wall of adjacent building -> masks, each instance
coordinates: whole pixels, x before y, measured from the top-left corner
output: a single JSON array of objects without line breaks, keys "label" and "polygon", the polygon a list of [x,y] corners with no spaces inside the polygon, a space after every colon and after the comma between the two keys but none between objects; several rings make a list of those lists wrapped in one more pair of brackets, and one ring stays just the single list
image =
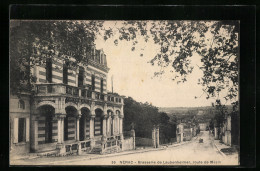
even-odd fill
[{"label": "wall of adjacent building", "polygon": [[[9,102],[10,102],[9,114],[10,138],[9,144],[10,142],[10,154],[17,154],[28,153],[30,149],[30,143],[29,145],[30,137],[30,107],[29,98],[25,96],[24,98],[23,95],[20,99],[16,96],[12,96],[11,94]],[[24,141],[22,142],[18,142],[19,121],[19,118],[24,118]],[[25,105],[25,108],[23,109],[19,108],[18,106],[19,100],[23,100]]]}]

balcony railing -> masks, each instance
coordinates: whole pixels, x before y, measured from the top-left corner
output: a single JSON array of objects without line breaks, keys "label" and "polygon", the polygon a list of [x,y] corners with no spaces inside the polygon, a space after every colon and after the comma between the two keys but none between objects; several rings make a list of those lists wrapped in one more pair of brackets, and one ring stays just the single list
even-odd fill
[{"label": "balcony railing", "polygon": [[122,101],[121,98],[112,94],[109,94],[109,95],[98,92],[91,90],[88,88],[77,87],[63,84],[62,83],[58,84],[54,83],[45,83],[43,84],[36,84],[36,91],[37,95],[41,96],[48,95],[48,96],[53,95],[53,96],[58,95],[64,95],[81,98],[95,99],[97,100],[106,101],[114,103],[119,103],[119,105]]},{"label": "balcony railing", "polygon": [[122,102],[121,98],[116,96],[110,95],[107,96],[107,101],[117,103],[122,103]]},{"label": "balcony railing", "polygon": [[68,95],[79,96],[79,88],[76,87],[66,86],[66,94]]}]

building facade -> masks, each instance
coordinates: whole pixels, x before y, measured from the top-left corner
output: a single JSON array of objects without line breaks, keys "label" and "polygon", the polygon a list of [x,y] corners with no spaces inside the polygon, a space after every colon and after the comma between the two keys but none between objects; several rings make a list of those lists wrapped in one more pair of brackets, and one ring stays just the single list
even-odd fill
[{"label": "building facade", "polygon": [[231,114],[227,114],[225,117],[225,121],[224,119],[223,125],[220,129],[221,133],[221,138],[223,139],[221,139],[223,143],[229,146],[231,146]]},{"label": "building facade", "polygon": [[[47,59],[45,64],[31,68],[31,72],[36,78],[36,82],[34,85],[34,97],[24,94],[19,97],[13,96],[10,97],[10,135],[11,133],[10,148],[11,154],[16,153],[33,152],[45,154],[45,152],[62,155],[75,152],[80,153],[84,151],[101,153],[121,150],[123,145],[124,139],[123,135],[124,101],[123,97],[117,94],[107,92],[107,76],[109,69],[107,66],[106,56],[102,50],[98,50],[92,49],[91,53],[87,53],[87,61],[82,62],[73,68],[69,67],[65,61],[56,56],[50,59]],[[74,60],[73,56],[68,60]]]}]

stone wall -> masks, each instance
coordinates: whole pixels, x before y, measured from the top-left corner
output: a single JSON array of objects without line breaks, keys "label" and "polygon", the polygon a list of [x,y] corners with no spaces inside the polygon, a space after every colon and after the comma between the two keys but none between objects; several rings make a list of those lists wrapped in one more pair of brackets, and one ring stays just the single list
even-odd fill
[{"label": "stone wall", "polygon": [[122,150],[124,151],[131,150],[135,149],[134,144],[134,137],[129,137],[131,138],[124,139],[122,145]]},{"label": "stone wall", "polygon": [[[30,109],[29,98],[26,96],[22,96],[20,99],[16,96],[11,96],[13,95],[10,96],[9,121],[10,135],[10,139],[9,143],[10,147],[10,156],[19,154],[28,153],[30,150],[29,142],[30,138]],[[19,119],[24,119],[23,126],[24,124],[23,131],[23,139],[22,141],[20,140],[19,142],[19,133],[21,130],[19,127]],[[24,108],[19,107],[19,102],[21,99],[24,103]]]},{"label": "stone wall", "polygon": [[145,138],[137,137],[135,138],[136,140],[136,146],[153,146],[153,140],[149,138]]}]

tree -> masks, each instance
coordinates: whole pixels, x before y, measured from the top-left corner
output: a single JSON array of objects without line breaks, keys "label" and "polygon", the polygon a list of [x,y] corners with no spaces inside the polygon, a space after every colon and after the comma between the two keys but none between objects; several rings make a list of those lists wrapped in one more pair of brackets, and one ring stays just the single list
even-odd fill
[{"label": "tree", "polygon": [[214,117],[214,118],[216,125],[214,126],[218,127],[222,127],[224,123],[225,117],[227,114],[228,113],[227,108],[225,105],[221,104],[221,101],[219,100],[217,100],[217,105],[215,107],[217,111],[217,112]]},{"label": "tree", "polygon": [[163,140],[163,142],[168,142],[170,138],[171,138],[175,137],[176,127],[175,129],[176,125],[177,124],[170,122],[170,118],[167,114],[163,112],[159,112],[157,107],[153,106],[148,103],[140,103],[136,101],[133,98],[129,97],[124,100],[125,105],[124,106],[124,131],[129,131],[133,122],[135,126],[136,136],[139,137],[151,138],[152,134],[152,130],[155,126],[159,126],[160,128],[160,136]]},{"label": "tree", "polygon": [[[31,92],[32,88],[32,83],[36,82],[30,71],[30,69],[36,65],[45,65],[46,60],[49,58],[53,60],[66,60],[71,68],[75,67],[80,62],[86,62],[88,56],[87,52],[90,52],[90,48],[93,46],[95,35],[98,31],[98,28],[101,28],[103,22],[93,21],[86,22],[76,21],[26,21],[10,20],[10,72],[11,76],[10,78],[11,86],[10,84],[11,93],[17,94],[18,93],[25,90]],[[70,56],[74,57],[75,61],[68,60]]]},{"label": "tree", "polygon": [[[131,41],[133,46],[132,46],[131,50],[135,50],[141,37],[143,37],[145,43],[146,42],[153,43],[159,46],[159,50],[154,58],[150,61],[151,65],[157,65],[161,67],[161,71],[153,73],[155,76],[164,75],[170,67],[170,71],[172,74],[172,79],[178,83],[187,81],[187,77],[193,70],[194,66],[191,65],[191,58],[195,54],[199,54],[201,58],[202,66],[198,66],[203,72],[203,77],[198,80],[198,84],[201,84],[203,89],[207,96],[206,98],[215,97],[219,100],[219,93],[225,89],[229,89],[224,98],[231,101],[234,106],[238,106],[238,62],[239,50],[238,46],[239,32],[239,21],[124,21],[121,27],[107,28],[104,37],[105,40],[112,37],[116,40],[114,42],[116,46],[121,41]],[[139,56],[143,56],[142,52]]]},{"label": "tree", "polygon": [[[72,56],[76,59],[75,63],[71,64],[73,66],[80,62],[87,62],[87,56],[97,35],[102,35],[104,40],[113,39],[116,46],[121,41],[131,41],[133,45],[131,49],[133,51],[137,49],[141,37],[147,44],[152,42],[159,47],[157,54],[149,62],[153,65],[157,65],[161,67],[160,71],[153,73],[156,77],[164,74],[169,71],[172,75],[172,79],[178,83],[187,81],[187,76],[192,72],[194,67],[199,67],[203,72],[202,78],[198,79],[198,84],[202,85],[202,89],[208,98],[215,97],[219,100],[219,93],[226,89],[228,90],[224,98],[231,101],[237,111],[238,103],[238,66],[239,50],[238,46],[239,38],[239,21],[132,21],[116,22],[114,27],[107,28],[103,21],[21,21],[10,21],[10,49],[11,84],[11,88],[14,92],[26,82],[29,84],[35,80],[28,74],[29,66],[37,64],[42,65],[47,58],[52,58],[56,55],[62,59],[66,59]],[[192,57],[196,54],[200,55],[202,66],[192,66]],[[140,56],[144,56],[141,52]]]}]

